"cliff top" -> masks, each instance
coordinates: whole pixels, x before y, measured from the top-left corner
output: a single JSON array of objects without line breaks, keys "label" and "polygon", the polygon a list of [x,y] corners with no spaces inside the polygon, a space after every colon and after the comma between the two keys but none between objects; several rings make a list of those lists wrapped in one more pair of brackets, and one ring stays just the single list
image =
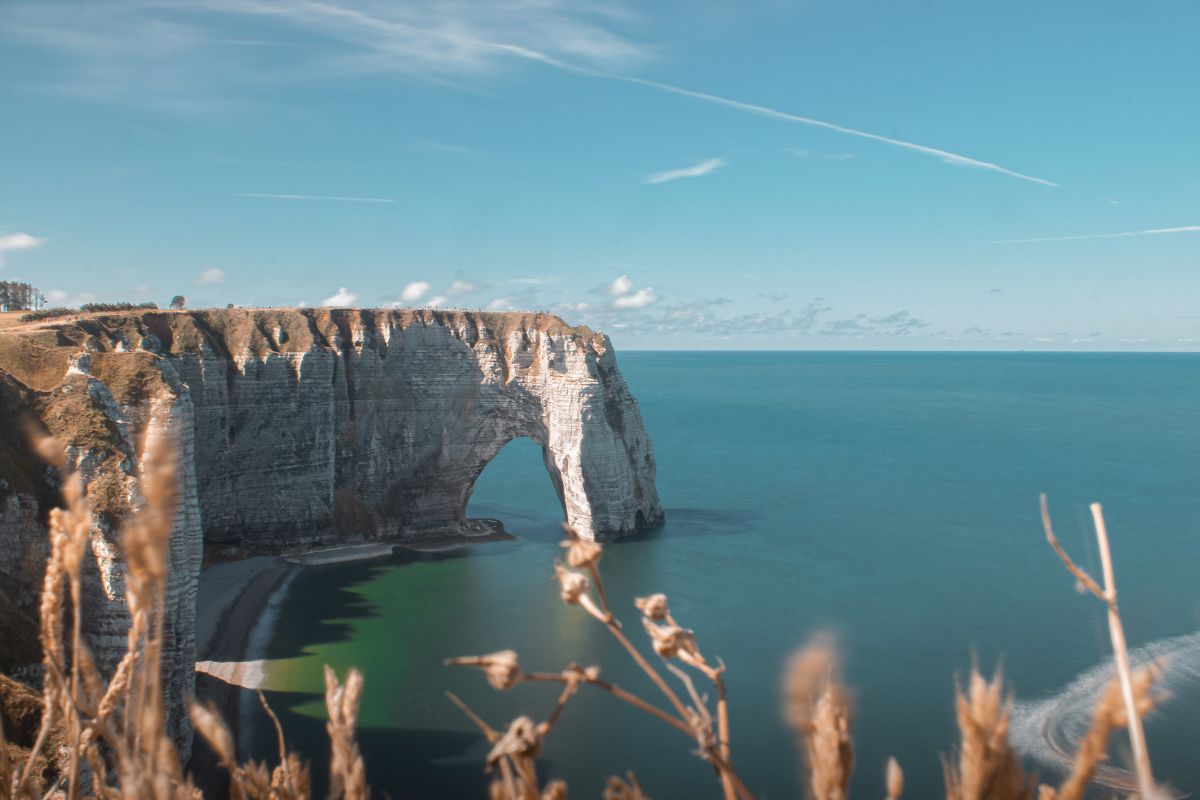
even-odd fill
[{"label": "cliff top", "polygon": [[550,335],[573,337],[580,345],[603,349],[603,336],[584,326],[572,327],[556,315],[530,312],[487,312],[428,309],[240,308],[230,309],[149,310],[141,309],[111,312],[87,312],[0,327],[0,368],[34,390],[48,391],[61,383],[73,353],[86,349],[93,353],[93,373],[102,378],[122,401],[143,391],[146,372],[126,358],[109,360],[108,355],[146,348],[166,353],[190,352],[205,344],[221,354],[249,353],[259,358],[268,353],[301,353],[316,347],[336,348],[352,340],[358,331],[402,330],[415,325],[448,327],[486,341],[504,342],[514,333],[542,332]]}]

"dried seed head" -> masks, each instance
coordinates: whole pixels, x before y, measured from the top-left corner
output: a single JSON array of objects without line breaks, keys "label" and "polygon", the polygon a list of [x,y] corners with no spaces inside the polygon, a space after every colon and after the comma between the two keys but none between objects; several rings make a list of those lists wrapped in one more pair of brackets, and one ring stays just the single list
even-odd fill
[{"label": "dried seed head", "polygon": [[598,680],[600,673],[600,668],[594,665],[586,668],[581,668],[577,664],[573,663],[563,670],[562,676],[569,681],[584,682]]},{"label": "dried seed head", "polygon": [[607,780],[605,788],[602,796],[603,800],[650,800],[642,791],[634,773],[630,771],[626,775],[627,780],[617,776],[610,776]]},{"label": "dried seed head", "polygon": [[698,655],[694,632],[675,625],[658,625],[643,617],[643,624],[652,641],[652,645],[656,653],[664,659],[674,658],[682,653],[691,656]]},{"label": "dried seed head", "polygon": [[582,574],[566,568],[560,563],[555,563],[556,577],[560,584],[562,600],[569,604],[580,604],[580,598],[587,593],[589,585],[587,578]]},{"label": "dried seed head", "polygon": [[886,778],[887,796],[888,800],[898,800],[901,796],[903,788],[903,773],[900,766],[894,757],[890,757],[887,763],[886,772]]},{"label": "dried seed head", "polygon": [[1004,696],[1002,677],[998,669],[990,683],[973,667],[966,691],[956,690],[956,714],[961,736],[961,743],[957,761],[944,761],[947,797],[953,800],[971,800],[982,796],[986,787],[989,796],[1022,798],[1032,794],[1032,788],[1013,752],[1007,738],[1011,701]]},{"label": "dried seed head", "polygon": [[556,780],[549,783],[542,792],[542,800],[567,800],[567,784],[561,780]]},{"label": "dried seed head", "polygon": [[521,716],[511,722],[509,728],[496,742],[487,757],[487,764],[492,767],[503,758],[507,756],[521,758],[536,758],[540,753],[542,738],[537,726],[529,717]]},{"label": "dried seed head", "polygon": [[668,599],[666,595],[661,593],[651,595],[647,597],[635,599],[635,605],[643,614],[647,618],[652,620],[661,621],[666,619],[669,613]]},{"label": "dried seed head", "polygon": [[193,703],[190,708],[191,719],[196,729],[209,744],[217,755],[222,765],[228,768],[233,767],[236,763],[234,756],[235,752],[232,736],[220,716],[215,710]]},{"label": "dried seed head", "polygon": [[839,669],[838,653],[832,638],[826,634],[819,634],[791,656],[785,671],[783,685],[784,715],[787,722],[797,736],[805,736],[815,713],[817,703],[829,683],[838,681]]},{"label": "dried seed head", "polygon": [[482,656],[480,660],[480,665],[484,670],[488,683],[497,690],[506,690],[510,689],[519,683],[523,676],[517,653],[511,650],[506,650]]},{"label": "dried seed head", "polygon": [[572,567],[578,569],[593,567],[598,564],[602,555],[602,546],[593,541],[573,537],[565,540],[559,544],[566,550],[567,563]]}]

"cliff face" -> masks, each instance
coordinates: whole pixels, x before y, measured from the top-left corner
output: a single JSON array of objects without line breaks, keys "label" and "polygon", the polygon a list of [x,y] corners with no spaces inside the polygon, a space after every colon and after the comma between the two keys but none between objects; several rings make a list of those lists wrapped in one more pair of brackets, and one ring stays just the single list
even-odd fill
[{"label": "cliff face", "polygon": [[[167,434],[178,449],[181,506],[170,543],[169,658],[177,697],[187,692],[194,652],[192,624],[201,548],[220,555],[291,552],[339,544],[381,540],[404,541],[469,532],[465,512],[475,481],[489,461],[512,439],[525,436],[539,443],[567,520],[584,537],[606,540],[661,523],[653,456],[636,403],[619,373],[608,338],[547,315],[326,309],[151,312],[98,315],[9,330],[0,336],[0,399],[9,418],[26,409],[69,445],[69,456],[87,481],[101,518],[92,541],[96,563],[89,589],[97,613],[86,625],[102,658],[124,648],[123,588],[114,531],[127,508],[138,501],[139,443],[142,433]],[[0,587],[23,606],[36,592],[44,544],[30,526],[46,508],[47,482],[23,452],[0,460],[0,515],[13,524],[0,529]],[[15,441],[0,441],[0,453],[20,448]]]}]

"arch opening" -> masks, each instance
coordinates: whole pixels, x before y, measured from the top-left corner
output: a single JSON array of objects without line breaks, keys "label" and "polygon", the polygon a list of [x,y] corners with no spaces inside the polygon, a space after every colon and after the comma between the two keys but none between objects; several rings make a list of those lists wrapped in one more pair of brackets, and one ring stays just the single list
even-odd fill
[{"label": "arch opening", "polygon": [[517,437],[506,443],[492,460],[485,465],[472,487],[466,510],[467,517],[473,519],[494,519],[500,521],[507,532],[525,538],[557,540],[562,537],[562,523],[565,518],[565,509],[557,487],[547,468],[543,447],[529,437]]}]

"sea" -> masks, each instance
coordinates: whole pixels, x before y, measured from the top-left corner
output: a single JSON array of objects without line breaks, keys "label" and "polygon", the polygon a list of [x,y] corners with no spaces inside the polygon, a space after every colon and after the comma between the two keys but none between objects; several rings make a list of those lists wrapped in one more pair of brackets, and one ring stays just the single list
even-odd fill
[{"label": "sea", "polygon": [[[693,629],[704,654],[727,665],[734,765],[756,797],[795,798],[804,795],[796,745],[781,713],[781,673],[790,654],[817,634],[834,637],[853,706],[854,797],[882,797],[886,760],[895,756],[905,772],[905,797],[940,797],[943,757],[957,742],[953,697],[974,664],[989,677],[998,668],[1012,697],[1012,740],[1028,769],[1050,783],[1062,775],[1055,753],[1072,745],[1112,667],[1105,607],[1078,589],[1041,532],[1038,495],[1045,492],[1059,537],[1078,563],[1100,576],[1089,504],[1101,503],[1111,539],[1121,615],[1135,659],[1165,658],[1167,692],[1147,730],[1155,775],[1184,793],[1200,793],[1200,590],[1200,356],[1188,354],[797,352],[622,352],[618,363],[639,404],[656,455],[664,527],[605,547],[600,568],[610,602],[632,640],[650,654],[633,598],[662,591],[679,623]],[[322,665],[365,674],[358,740],[376,793],[395,798],[485,797],[487,742],[446,696],[453,692],[497,729],[521,714],[543,720],[555,704],[557,686],[526,685],[498,693],[474,670],[443,665],[444,659],[512,648],[528,671],[558,671],[572,663],[600,666],[601,676],[661,706],[661,697],[601,624],[560,600],[552,566],[561,553],[561,509],[534,442],[516,439],[486,468],[469,503],[470,515],[501,519],[514,540],[470,546],[463,551],[302,568],[289,584],[265,648],[268,696],[292,744],[312,761],[318,786],[326,779]],[[653,799],[720,797],[719,784],[686,735],[586,686],[569,704],[546,740],[538,765],[543,780],[566,779],[572,797],[600,797],[607,776],[632,772]],[[259,757],[275,757],[275,733],[259,712],[244,725],[243,747]],[[1130,763],[1124,737],[1113,746],[1110,778]]]}]

